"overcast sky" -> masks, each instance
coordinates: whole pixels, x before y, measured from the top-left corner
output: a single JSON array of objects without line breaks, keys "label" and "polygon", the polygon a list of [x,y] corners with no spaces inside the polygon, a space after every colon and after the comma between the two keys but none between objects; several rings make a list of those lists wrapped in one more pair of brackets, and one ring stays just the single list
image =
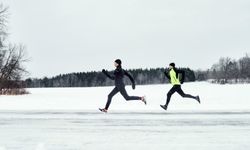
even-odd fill
[{"label": "overcast sky", "polygon": [[30,77],[49,77],[64,73],[88,71],[98,71],[104,68],[109,70],[113,69],[113,61],[117,58],[122,59],[124,68],[128,69],[133,68],[144,68],[165,67],[171,62],[175,62],[177,66],[188,67],[195,69],[208,69],[221,57],[229,57],[237,59],[250,52],[250,0],[1,0],[4,5],[9,7],[10,16],[9,19],[9,30],[11,43],[23,43],[27,48],[28,56],[32,59],[26,65],[31,74]]}]

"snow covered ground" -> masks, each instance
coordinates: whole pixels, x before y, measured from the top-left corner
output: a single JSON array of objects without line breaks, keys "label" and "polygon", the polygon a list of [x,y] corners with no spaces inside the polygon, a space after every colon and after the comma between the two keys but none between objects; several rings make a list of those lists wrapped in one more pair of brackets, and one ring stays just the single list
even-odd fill
[{"label": "snow covered ground", "polygon": [[28,89],[32,94],[21,96],[0,96],[0,150],[95,150],[100,149],[109,150],[113,150],[117,149],[122,150],[133,150],[144,149],[151,150],[155,149],[194,150],[219,150],[223,149],[232,150],[244,150],[250,148],[249,138],[250,136],[250,84],[228,85],[217,85],[204,82],[197,82],[195,83],[185,83],[182,87],[185,92],[196,95],[199,94],[201,98],[201,105],[191,99],[183,99],[177,94],[173,95],[167,112],[161,109],[158,104],[165,104],[167,90],[171,89],[171,85],[159,85],[137,86],[136,90],[132,90],[130,86],[126,86],[130,95],[146,95],[149,104],[145,106],[141,101],[125,101],[119,94],[114,97],[108,114],[101,114],[97,109],[104,106],[106,102],[106,97],[113,87],[83,88],[66,88]]},{"label": "snow covered ground", "polygon": [[[23,110],[64,110],[95,111],[99,107],[104,107],[106,102],[107,96],[114,87],[94,87],[92,88],[48,88],[28,89],[32,94],[21,96],[0,96],[0,110],[16,110],[14,111]],[[177,111],[216,111],[229,110],[227,111],[249,110],[250,98],[249,88],[250,90],[250,84],[224,85],[220,85],[203,82],[197,82],[195,83],[185,83],[182,87],[184,92],[196,95],[200,95],[202,103],[201,105],[191,99],[183,99],[178,94],[174,94],[170,103],[169,110],[170,112]],[[133,101],[128,102],[124,100],[120,94],[118,94],[114,97],[110,108],[110,112],[117,111],[141,111],[146,112],[159,111],[159,104],[165,104],[166,99],[166,95],[171,86],[170,84],[160,85],[137,86],[135,90],[132,90],[131,86],[126,87],[129,95],[136,95],[141,96],[146,95],[148,103],[146,107],[141,102]]]}]

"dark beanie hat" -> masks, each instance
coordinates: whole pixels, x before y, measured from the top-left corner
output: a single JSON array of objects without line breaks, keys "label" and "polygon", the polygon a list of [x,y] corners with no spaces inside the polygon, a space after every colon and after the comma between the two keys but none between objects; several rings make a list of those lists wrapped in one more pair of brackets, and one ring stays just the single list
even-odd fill
[{"label": "dark beanie hat", "polygon": [[174,64],[173,62],[169,64],[170,66],[175,67],[175,62]]},{"label": "dark beanie hat", "polygon": [[122,64],[122,63],[120,59],[116,59],[115,62],[120,65]]}]

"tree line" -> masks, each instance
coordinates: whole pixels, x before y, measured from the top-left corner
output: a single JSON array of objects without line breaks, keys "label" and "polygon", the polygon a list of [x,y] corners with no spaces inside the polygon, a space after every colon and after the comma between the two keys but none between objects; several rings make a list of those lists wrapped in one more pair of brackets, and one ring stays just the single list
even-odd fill
[{"label": "tree line", "polygon": [[201,71],[201,70],[196,71],[196,79],[199,81],[208,80],[214,83],[226,84],[227,83],[250,83],[250,58],[248,54],[245,55],[237,60],[227,57],[224,57],[220,58],[218,62],[214,64],[211,68],[205,71]]},{"label": "tree line", "polygon": [[[86,87],[105,86],[109,86],[114,85],[114,81],[106,77],[102,72],[98,71],[94,71],[92,72],[83,72],[66,74],[60,75],[50,78],[45,77],[41,79],[32,79],[30,78],[25,80],[25,83],[27,87],[32,87],[30,88],[39,87]],[[155,84],[159,84],[168,83],[168,79],[165,77],[164,72],[165,68],[153,68],[149,69],[131,69],[127,70],[133,77],[137,85]],[[195,81],[195,72],[192,70],[188,68],[180,68],[184,70],[186,75],[185,80],[186,82]],[[129,78],[125,78],[124,80],[126,84],[131,84],[129,80]],[[108,72],[111,74],[114,72],[110,71]]]},{"label": "tree line", "polygon": [[[178,68],[185,71],[186,76],[185,78],[185,82],[202,81],[208,81],[214,83],[224,84],[229,83],[250,83],[250,58],[248,54],[237,60],[227,57],[223,57],[209,69],[205,70],[193,70],[189,68]],[[91,72],[84,72],[72,73],[60,75],[50,78],[45,77],[41,79],[33,78],[34,79],[29,78],[24,81],[26,87],[84,87],[107,86],[114,85],[114,81],[111,80],[105,76],[102,72],[98,71]],[[150,69],[131,69],[127,70],[134,78],[137,85],[160,84],[169,83],[167,79],[164,74],[165,68],[152,68]],[[128,78],[125,78],[125,84],[131,84]],[[112,70],[108,72],[112,75]]]}]

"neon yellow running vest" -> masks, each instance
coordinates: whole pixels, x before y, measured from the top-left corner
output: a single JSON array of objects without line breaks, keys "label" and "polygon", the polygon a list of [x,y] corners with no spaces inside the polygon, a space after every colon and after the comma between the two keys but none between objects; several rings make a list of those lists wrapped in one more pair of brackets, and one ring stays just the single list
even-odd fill
[{"label": "neon yellow running vest", "polygon": [[[174,69],[171,69],[169,73],[170,77],[170,81],[172,85],[181,85],[180,81],[177,77],[176,72],[175,73]],[[178,77],[179,77],[179,76],[178,75]]]}]

